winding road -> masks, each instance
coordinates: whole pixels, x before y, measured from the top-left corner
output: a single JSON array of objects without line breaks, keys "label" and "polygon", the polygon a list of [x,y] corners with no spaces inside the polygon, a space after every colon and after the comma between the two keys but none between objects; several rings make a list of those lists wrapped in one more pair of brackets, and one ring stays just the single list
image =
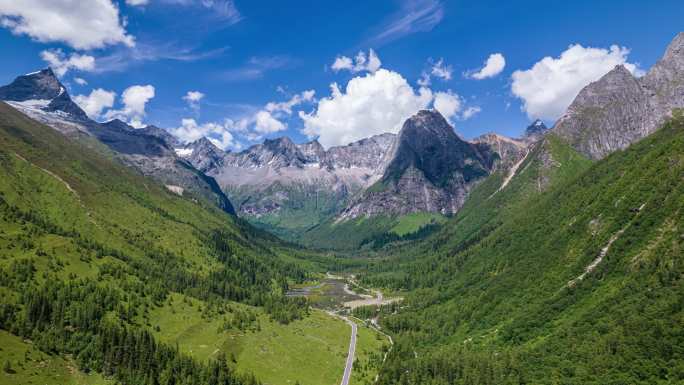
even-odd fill
[{"label": "winding road", "polygon": [[345,317],[342,317],[351,327],[352,330],[346,363],[341,385],[348,385],[350,378],[353,366],[355,352],[357,333],[357,327],[356,323],[352,321]]}]

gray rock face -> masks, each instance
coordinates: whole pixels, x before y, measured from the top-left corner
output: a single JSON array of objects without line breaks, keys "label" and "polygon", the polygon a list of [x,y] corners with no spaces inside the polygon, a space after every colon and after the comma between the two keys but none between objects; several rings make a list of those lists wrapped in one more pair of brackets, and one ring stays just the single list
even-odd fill
[{"label": "gray rock face", "polygon": [[586,86],[578,95],[565,113],[554,126],[554,131],[580,152],[593,159],[600,159],[616,150],[623,149],[653,132],[672,114],[672,108],[684,108],[684,33],[679,33],[669,46],[663,58],[642,78],[636,78],[621,64],[597,81]]},{"label": "gray rock face", "polygon": [[[33,101],[35,105],[46,111],[52,112],[61,111],[77,119],[87,119],[87,116],[83,110],[71,100],[66,89],[60,82],[50,68],[17,77],[13,82],[6,86],[0,87],[0,100],[20,102]],[[40,105],[39,101],[44,101],[44,105]]]},{"label": "gray rock face", "polygon": [[199,170],[206,173],[221,167],[225,158],[227,153],[217,147],[209,140],[203,137],[194,142],[188,144],[181,148],[176,147],[176,153],[192,164],[195,167]]},{"label": "gray rock face", "polygon": [[479,143],[488,145],[497,155],[498,159],[495,163],[492,172],[501,169],[507,169],[521,159],[527,153],[527,149],[531,141],[536,140],[544,132],[534,132],[521,139],[514,139],[494,133],[488,133],[478,137],[473,140],[474,143]]},{"label": "gray rock face", "polygon": [[364,168],[370,170],[376,170],[376,173],[381,173],[385,165],[384,158],[396,137],[396,134],[386,133],[367,138],[344,146],[331,147],[326,154],[325,158],[325,162],[329,167],[338,168],[353,168],[351,167]]},{"label": "gray rock face", "polygon": [[189,144],[176,151],[197,168],[216,178],[221,187],[238,205],[238,212],[257,218],[267,214],[278,213],[284,209],[301,210],[307,206],[313,216],[330,216],[338,212],[353,194],[370,185],[382,175],[384,157],[395,135],[383,134],[344,146],[332,147],[326,151],[317,140],[297,145],[286,137],[267,140],[238,153],[227,153],[217,148],[206,139]]},{"label": "gray rock face", "polygon": [[[227,212],[235,214],[230,202],[214,180],[196,169],[187,161],[177,156],[171,146],[179,142],[164,130],[152,126],[138,130],[119,120],[115,120],[105,123],[99,123],[89,119],[83,110],[71,100],[66,89],[55,76],[50,68],[18,77],[10,84],[0,88],[0,99],[8,102],[11,106],[38,121],[52,127],[75,140],[82,140],[93,137],[113,151],[118,160],[145,175],[155,178],[172,191],[182,195],[189,194],[215,204]],[[85,142],[91,144],[92,140]]]},{"label": "gray rock face", "polygon": [[365,216],[386,215],[402,215],[417,212],[429,212],[447,214],[456,213],[462,206],[470,190],[492,171],[496,157],[488,145],[466,142],[459,138],[446,120],[436,111],[422,110],[406,121],[396,139],[389,154],[389,161],[384,171],[382,178],[351,203],[338,218],[342,220]]},{"label": "gray rock face", "polygon": [[183,146],[180,140],[171,134],[167,130],[151,125],[144,127],[145,128],[136,129],[137,132],[147,135],[156,137],[163,140],[168,148],[178,148]]},{"label": "gray rock face", "polygon": [[533,139],[537,139],[544,135],[548,131],[548,127],[541,120],[537,119],[530,125],[526,129],[524,134],[524,138]]}]

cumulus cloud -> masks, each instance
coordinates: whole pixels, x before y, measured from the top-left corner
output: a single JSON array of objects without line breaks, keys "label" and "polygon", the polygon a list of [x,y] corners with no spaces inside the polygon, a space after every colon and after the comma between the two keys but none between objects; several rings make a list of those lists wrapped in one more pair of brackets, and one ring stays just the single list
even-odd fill
[{"label": "cumulus cloud", "polygon": [[140,128],[144,126],[143,122],[142,122],[146,114],[145,108],[147,103],[155,96],[155,88],[150,85],[133,85],[135,86],[128,87],[122,94],[121,100],[123,104],[123,108],[118,110],[110,110],[104,115],[106,119],[114,119],[116,118],[126,122],[136,128]]},{"label": "cumulus cloud", "polygon": [[344,56],[337,56],[331,67],[332,70],[336,72],[343,70],[349,71],[353,73],[364,72],[368,72],[375,73],[381,66],[381,61],[373,49],[369,49],[368,55],[362,51],[359,52],[354,59]]},{"label": "cumulus cloud", "polygon": [[96,0],[76,2],[72,0],[0,0],[0,26],[7,28],[17,35],[27,35],[33,39],[42,42],[62,42],[76,49],[86,49],[101,48],[108,45],[123,44],[129,46],[134,46],[134,38],[126,32],[124,23],[119,16],[119,8],[110,0]]},{"label": "cumulus cloud", "polygon": [[450,90],[444,92],[436,92],[434,96],[433,107],[448,120],[450,120],[461,110],[462,106],[462,99],[458,95],[454,93]]},{"label": "cumulus cloud", "polygon": [[213,122],[198,124],[196,120],[191,118],[187,118],[181,120],[181,126],[170,130],[176,137],[185,142],[192,142],[201,138],[205,137],[217,146],[223,149],[232,148],[238,149],[241,148],[240,143],[236,142],[229,130],[231,122],[227,121],[222,124]]},{"label": "cumulus cloud", "polygon": [[512,93],[523,101],[523,109],[531,119],[542,119],[555,120],[564,112],[582,88],[592,82],[597,80],[616,66],[621,64],[634,74],[639,76],[642,72],[636,65],[627,62],[629,49],[613,45],[609,49],[586,47],[576,44],[571,46],[557,58],[545,57],[527,70],[518,70],[513,73],[511,89]]},{"label": "cumulus cloud", "polygon": [[86,113],[91,119],[97,119],[101,116],[103,109],[112,108],[116,97],[116,93],[112,91],[108,91],[100,88],[91,91],[90,95],[76,95],[74,98],[74,102],[78,104]]},{"label": "cumulus cloud", "polygon": [[270,111],[262,110],[257,112],[254,118],[255,122],[254,130],[259,134],[268,134],[286,130],[288,126],[282,122],[274,117]]},{"label": "cumulus cloud", "polygon": [[73,69],[83,71],[93,71],[95,68],[95,57],[73,53],[67,57],[61,49],[54,49],[52,50],[45,50],[40,53],[41,58],[51,67],[57,76],[62,77],[68,70]]},{"label": "cumulus cloud", "polygon": [[187,102],[190,108],[196,111],[198,111],[200,107],[200,103],[201,101],[205,96],[202,92],[196,91],[188,91],[183,97],[182,99]]},{"label": "cumulus cloud", "polygon": [[439,59],[436,63],[431,59],[427,59],[430,66],[429,70],[423,71],[421,77],[418,81],[418,84],[422,86],[428,86],[431,84],[431,80],[432,76],[436,77],[444,81],[451,80],[452,76],[453,70],[452,66],[445,64],[444,59]]},{"label": "cumulus cloud", "polygon": [[492,53],[488,58],[480,69],[467,72],[465,76],[473,79],[480,80],[493,77],[501,73],[505,67],[506,62],[504,56],[500,53]]},{"label": "cumulus cloud", "polygon": [[149,2],[149,0],[126,0],[126,4],[130,6],[143,6],[148,4]]},{"label": "cumulus cloud", "polygon": [[462,114],[461,119],[465,120],[469,119],[477,114],[481,112],[481,108],[478,106],[469,106]]},{"label": "cumulus cloud", "polygon": [[84,86],[88,84],[88,83],[85,79],[77,77],[73,80],[79,85]]},{"label": "cumulus cloud", "polygon": [[235,120],[230,119],[226,119],[223,126],[226,130],[237,134],[249,141],[257,141],[262,139],[267,135],[286,130],[289,125],[285,122],[293,113],[295,108],[304,104],[313,102],[315,99],[315,90],[306,90],[293,95],[287,100],[279,102],[269,102],[261,108],[255,109],[250,112],[243,117]]},{"label": "cumulus cloud", "polygon": [[324,147],[346,144],[372,135],[388,132],[398,132],[405,119],[421,109],[428,107],[433,96],[429,89],[421,87],[417,93],[399,73],[383,69],[354,78],[349,81],[344,92],[335,82],[331,86],[331,96],[319,100],[316,110],[310,113],[298,112],[304,123],[302,133],[310,137],[316,137]]}]

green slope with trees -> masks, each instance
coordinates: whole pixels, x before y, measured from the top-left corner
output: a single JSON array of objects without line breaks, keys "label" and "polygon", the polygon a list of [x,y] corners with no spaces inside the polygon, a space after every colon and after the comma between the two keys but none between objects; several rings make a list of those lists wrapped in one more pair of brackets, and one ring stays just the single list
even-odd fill
[{"label": "green slope with trees", "polygon": [[[294,320],[309,321],[310,311],[305,299],[285,297],[289,284],[306,280],[313,265],[300,259],[303,251],[293,250],[273,237],[207,203],[175,195],[157,183],[138,174],[78,142],[72,142],[54,130],[37,123],[0,102],[0,329],[12,333],[2,337],[46,356],[53,366],[42,366],[26,358],[10,359],[10,352],[0,351],[0,356],[23,370],[10,369],[2,374],[4,382],[18,381],[30,374],[49,383],[98,383],[104,379],[127,384],[257,384],[259,373],[252,373],[230,359],[231,341],[223,337],[231,333],[250,333],[254,318],[288,335]],[[173,298],[187,298],[203,316],[196,319],[199,334],[169,339],[171,331],[182,326],[163,314]],[[299,351],[314,350],[314,344],[339,342],[313,330],[311,339],[296,340]],[[330,317],[317,317],[317,321],[340,335],[348,334],[348,326]],[[224,339],[218,353],[192,349],[194,344]],[[319,359],[330,359],[330,370],[341,370],[344,358],[337,360],[337,353],[322,351]],[[55,370],[70,370],[77,374],[55,378]],[[303,373],[301,383],[317,384]],[[346,350],[346,342],[337,348]]]},{"label": "green slope with trees", "polygon": [[677,118],[647,138],[596,163],[588,162],[551,134],[535,148],[506,189],[496,192],[502,178],[494,175],[473,192],[466,207],[438,233],[419,243],[391,250],[386,257],[370,262],[367,273],[360,273],[365,284],[408,290],[404,303],[385,307],[380,323],[395,336],[395,346],[381,372],[380,384],[671,384],[684,382],[684,339],[683,238],[681,226],[684,215],[684,118],[677,112]]}]

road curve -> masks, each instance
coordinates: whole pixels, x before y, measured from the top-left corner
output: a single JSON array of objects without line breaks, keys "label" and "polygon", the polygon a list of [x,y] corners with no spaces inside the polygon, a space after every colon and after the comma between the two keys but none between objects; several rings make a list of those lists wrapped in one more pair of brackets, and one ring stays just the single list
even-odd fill
[{"label": "road curve", "polygon": [[354,360],[356,343],[357,333],[357,327],[356,323],[352,321],[345,317],[342,317],[351,327],[352,330],[346,363],[341,385],[348,385],[352,371],[353,364]]}]

